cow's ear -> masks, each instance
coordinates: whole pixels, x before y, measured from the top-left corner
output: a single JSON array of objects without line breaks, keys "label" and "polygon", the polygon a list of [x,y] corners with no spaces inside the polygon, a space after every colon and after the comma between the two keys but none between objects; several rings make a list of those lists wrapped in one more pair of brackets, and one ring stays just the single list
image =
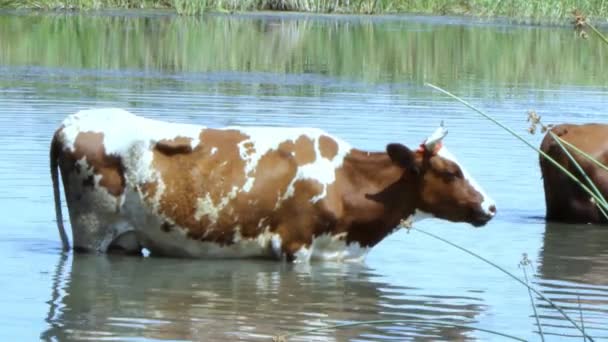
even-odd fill
[{"label": "cow's ear", "polygon": [[391,160],[397,165],[415,174],[419,174],[419,169],[416,163],[415,152],[412,151],[407,147],[401,144],[396,143],[392,143],[387,145],[386,150]]}]

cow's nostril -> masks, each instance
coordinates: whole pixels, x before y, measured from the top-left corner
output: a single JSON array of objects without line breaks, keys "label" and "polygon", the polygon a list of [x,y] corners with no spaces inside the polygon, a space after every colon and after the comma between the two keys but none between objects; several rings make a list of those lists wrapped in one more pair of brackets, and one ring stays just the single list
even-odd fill
[{"label": "cow's nostril", "polygon": [[490,210],[488,211],[492,214],[495,214],[496,212],[496,207],[495,205],[491,205],[488,209]]}]

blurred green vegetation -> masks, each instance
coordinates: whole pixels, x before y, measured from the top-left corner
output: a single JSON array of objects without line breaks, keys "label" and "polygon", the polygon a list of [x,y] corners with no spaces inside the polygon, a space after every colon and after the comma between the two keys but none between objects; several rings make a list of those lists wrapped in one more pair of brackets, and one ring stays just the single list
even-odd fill
[{"label": "blurred green vegetation", "polygon": [[106,70],[151,70],[167,72],[264,72],[284,74],[317,74],[341,77],[346,80],[382,83],[440,81],[442,86],[461,88],[466,85],[482,87],[498,84],[509,87],[524,83],[537,87],[568,85],[607,85],[608,52],[599,39],[582,40],[570,29],[553,27],[472,25],[441,25],[399,20],[374,21],[366,19],[329,21],[277,16],[262,20],[250,17],[213,16],[205,17],[77,15],[0,15],[0,66],[35,66]]}]

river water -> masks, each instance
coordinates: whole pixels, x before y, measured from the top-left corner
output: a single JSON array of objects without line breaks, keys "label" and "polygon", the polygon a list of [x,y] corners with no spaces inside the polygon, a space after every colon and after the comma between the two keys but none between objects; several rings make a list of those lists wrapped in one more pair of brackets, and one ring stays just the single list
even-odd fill
[{"label": "river water", "polygon": [[119,106],[148,117],[213,126],[233,125],[318,126],[364,150],[382,150],[388,142],[401,142],[415,147],[443,121],[450,132],[445,143],[497,202],[498,216],[482,229],[436,220],[422,221],[416,226],[475,252],[523,279],[522,254],[533,263],[525,269],[531,285],[557,304],[595,340],[608,339],[608,229],[599,226],[545,224],[542,183],[535,153],[483,117],[424,85],[428,81],[460,95],[538,145],[542,136],[528,134],[527,111],[536,110],[546,123],[605,121],[608,102],[608,48],[594,39],[580,40],[569,27],[511,25],[507,22],[428,17],[346,17],[266,14],[181,18],[161,12],[109,12],[84,15],[1,12],[0,21],[0,256],[4,261],[0,271],[0,335],[3,340],[145,340],[268,341],[272,336],[338,324],[371,320],[409,320],[307,332],[289,341],[505,340],[482,329],[540,341],[535,308],[546,340],[581,340],[581,333],[536,294],[532,305],[527,289],[495,268],[417,230],[396,232],[372,250],[363,264],[318,263],[295,265],[269,261],[231,260],[191,260],[62,254],[55,221],[47,154],[52,133],[65,116],[85,107]]}]

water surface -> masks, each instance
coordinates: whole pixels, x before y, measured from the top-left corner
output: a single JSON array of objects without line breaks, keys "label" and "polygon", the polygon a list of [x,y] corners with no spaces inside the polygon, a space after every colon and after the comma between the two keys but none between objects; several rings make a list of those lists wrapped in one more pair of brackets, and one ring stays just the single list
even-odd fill
[{"label": "water surface", "polygon": [[[450,132],[445,142],[497,202],[499,215],[483,229],[436,220],[423,221],[417,226],[472,250],[523,278],[519,262],[525,252],[533,265],[527,270],[531,283],[578,321],[582,316],[587,333],[599,340],[608,338],[608,231],[604,227],[545,224],[541,178],[536,155],[497,127],[457,103],[422,85],[430,81],[468,99],[517,131],[525,134],[527,110],[536,110],[546,123],[604,121],[608,98],[607,49],[595,40],[577,40],[570,28],[519,26],[489,21],[418,17],[395,18],[317,17],[295,15],[221,16],[182,18],[159,13],[145,14],[44,15],[0,13],[0,205],[3,221],[0,233],[0,255],[5,260],[0,272],[1,336],[6,340],[267,340],[277,334],[354,321],[400,319],[412,321],[407,324],[392,323],[313,332],[289,340],[341,341],[396,340],[503,340],[477,329],[494,330],[532,341],[540,338],[527,290],[500,272],[454,248],[415,231],[398,231],[372,250],[364,264],[319,263],[296,265],[265,261],[190,260],[62,254],[55,225],[47,149],[53,132],[65,116],[83,108],[109,106],[125,108],[147,117],[212,126],[235,125],[316,126],[347,140],[360,149],[381,150],[390,142],[418,145],[443,120]],[[580,334],[552,308],[534,296],[543,331],[548,340],[581,340]],[[526,136],[537,145],[540,135]]]}]

